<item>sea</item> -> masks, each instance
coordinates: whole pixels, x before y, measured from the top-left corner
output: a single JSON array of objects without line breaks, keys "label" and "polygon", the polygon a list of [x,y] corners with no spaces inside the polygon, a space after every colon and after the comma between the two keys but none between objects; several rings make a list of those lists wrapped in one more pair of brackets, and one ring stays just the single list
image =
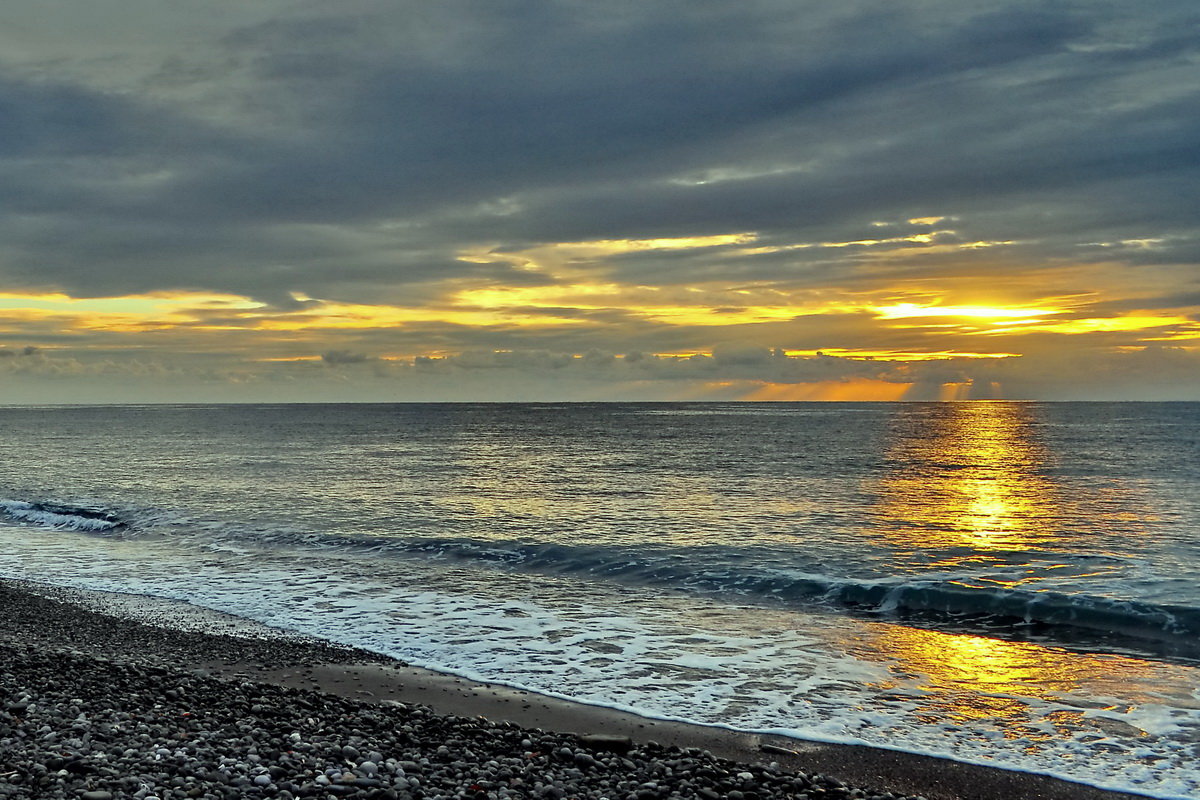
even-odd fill
[{"label": "sea", "polygon": [[646,715],[822,742],[857,743],[1036,773],[1163,798],[1200,797],[1200,403],[708,403],[70,406],[0,407],[0,577],[172,599],[387,655],[440,671]]}]

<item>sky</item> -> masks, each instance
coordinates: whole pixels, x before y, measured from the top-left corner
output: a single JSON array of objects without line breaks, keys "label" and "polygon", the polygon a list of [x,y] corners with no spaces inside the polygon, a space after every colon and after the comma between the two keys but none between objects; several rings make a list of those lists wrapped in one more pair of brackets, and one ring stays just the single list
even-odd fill
[{"label": "sky", "polygon": [[1200,400],[1200,6],[1193,0],[739,0],[486,0],[293,2],[289,0],[43,0],[0,9],[0,403],[490,400]]}]

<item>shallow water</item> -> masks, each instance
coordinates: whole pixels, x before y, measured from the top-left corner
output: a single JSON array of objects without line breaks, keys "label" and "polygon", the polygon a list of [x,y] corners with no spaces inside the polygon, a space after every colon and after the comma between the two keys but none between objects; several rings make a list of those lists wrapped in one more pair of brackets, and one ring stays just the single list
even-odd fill
[{"label": "shallow water", "polygon": [[1200,405],[1196,404],[676,404],[300,406],[0,409],[7,447],[0,464],[0,575],[170,597],[408,659],[418,664],[649,714],[831,741],[855,741],[1041,772],[1168,797],[1200,793]]}]

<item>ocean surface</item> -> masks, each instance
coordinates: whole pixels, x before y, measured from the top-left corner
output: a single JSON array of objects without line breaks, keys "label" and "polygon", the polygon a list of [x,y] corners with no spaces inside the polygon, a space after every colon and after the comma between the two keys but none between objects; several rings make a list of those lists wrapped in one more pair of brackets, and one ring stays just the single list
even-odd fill
[{"label": "ocean surface", "polygon": [[856,742],[1035,772],[1162,797],[1200,797],[1200,403],[968,403],[928,404],[486,404],[70,407],[0,407],[0,576],[170,598],[384,653],[435,669],[655,716],[833,742]]}]

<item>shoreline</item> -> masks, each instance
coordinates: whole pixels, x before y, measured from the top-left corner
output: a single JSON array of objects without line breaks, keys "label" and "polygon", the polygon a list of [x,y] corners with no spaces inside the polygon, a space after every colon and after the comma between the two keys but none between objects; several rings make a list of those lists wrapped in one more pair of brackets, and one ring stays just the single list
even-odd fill
[{"label": "shoreline", "polygon": [[[50,654],[91,665],[95,669],[149,668],[241,686],[251,684],[380,707],[404,709],[426,707],[443,719],[487,720],[487,725],[515,726],[556,735],[578,734],[595,742],[626,740],[636,748],[700,751],[760,770],[827,776],[844,785],[895,795],[919,795],[931,800],[1135,800],[1146,796],[1107,790],[1045,776],[860,745],[827,744],[647,718],[627,712],[570,701],[410,666],[383,656],[285,633],[255,623],[182,603],[0,580],[0,607],[6,611],[0,630],[0,646],[17,649],[28,657]],[[0,797],[23,795],[3,793],[4,778],[0,775]]]}]

